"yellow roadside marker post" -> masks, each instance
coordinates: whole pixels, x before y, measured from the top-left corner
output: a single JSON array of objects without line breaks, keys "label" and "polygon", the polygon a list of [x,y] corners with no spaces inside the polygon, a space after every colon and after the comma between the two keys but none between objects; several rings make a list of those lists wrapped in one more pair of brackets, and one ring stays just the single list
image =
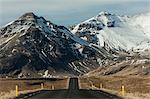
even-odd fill
[{"label": "yellow roadside marker post", "polygon": [[19,96],[19,89],[17,84],[16,87],[16,97]]},{"label": "yellow roadside marker post", "polygon": [[41,89],[44,89],[44,85],[45,84],[41,83]]},{"label": "yellow roadside marker post", "polygon": [[121,92],[122,96],[125,96],[125,87],[123,85],[121,88]]},{"label": "yellow roadside marker post", "polygon": [[100,89],[102,89],[102,83],[100,83]]},{"label": "yellow roadside marker post", "polygon": [[52,86],[52,90],[54,90],[55,89],[53,84]]}]

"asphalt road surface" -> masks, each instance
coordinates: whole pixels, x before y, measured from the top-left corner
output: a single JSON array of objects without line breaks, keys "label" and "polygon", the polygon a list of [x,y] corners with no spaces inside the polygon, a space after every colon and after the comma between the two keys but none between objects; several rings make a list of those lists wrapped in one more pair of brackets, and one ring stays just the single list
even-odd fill
[{"label": "asphalt road surface", "polygon": [[87,98],[94,99],[123,99],[120,97],[116,96],[109,93],[104,92],[99,90],[91,90],[83,89],[79,89],[78,78],[71,78],[69,83],[69,87],[68,89],[56,90],[46,90],[38,91],[33,93],[29,93],[24,95],[22,95],[14,99],[89,99]]}]

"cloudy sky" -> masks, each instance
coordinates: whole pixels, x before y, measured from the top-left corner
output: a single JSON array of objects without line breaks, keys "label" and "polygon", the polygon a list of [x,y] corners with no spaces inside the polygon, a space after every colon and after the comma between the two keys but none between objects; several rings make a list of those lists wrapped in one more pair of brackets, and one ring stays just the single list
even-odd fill
[{"label": "cloudy sky", "polygon": [[2,26],[13,20],[14,20],[23,14],[27,12],[33,12],[39,16],[42,16],[56,24],[66,25],[76,24],[98,14],[99,12],[103,11],[107,11],[111,13],[115,13],[121,15],[125,15],[123,14],[130,15],[134,15],[134,14],[150,12],[150,0],[0,0],[0,26]]}]

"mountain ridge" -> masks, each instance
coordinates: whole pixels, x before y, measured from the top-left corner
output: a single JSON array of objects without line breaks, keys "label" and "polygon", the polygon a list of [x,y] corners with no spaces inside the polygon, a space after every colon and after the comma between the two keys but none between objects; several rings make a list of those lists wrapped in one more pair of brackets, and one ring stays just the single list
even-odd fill
[{"label": "mountain ridge", "polygon": [[[96,16],[79,24],[71,31],[65,27],[60,25],[57,25],[45,19],[46,18],[36,16],[33,12],[29,12],[24,14],[16,20],[9,23],[0,29],[0,76],[5,77],[5,76],[20,77],[35,77],[39,76],[46,77],[52,77],[52,75],[82,75],[94,70],[100,66],[105,66],[111,64],[115,62],[120,62],[124,60],[133,60],[136,56],[140,59],[144,57],[143,54],[149,52],[150,48],[150,39],[148,35],[149,31],[148,26],[147,22],[146,24],[139,26],[143,28],[137,28],[141,22],[133,24],[132,19],[139,20],[137,19],[145,20],[140,17],[136,16],[136,18],[124,16],[118,16],[114,14],[111,14],[107,12],[101,12]],[[148,29],[145,31],[141,31],[146,27]],[[147,54],[145,58],[150,58]],[[145,17],[149,17],[149,15]]]},{"label": "mountain ridge", "polygon": [[[73,74],[77,74],[74,70],[67,66],[69,62],[76,60],[82,59],[83,56],[81,54],[78,50],[75,43],[87,46],[89,45],[81,39],[72,34],[68,29],[63,26],[59,26],[54,24],[49,21],[46,21],[43,17],[39,17],[35,15],[32,13],[26,13],[13,22],[2,28],[0,34],[0,49],[1,47],[0,54],[0,74],[4,75],[8,73],[10,75],[20,75],[24,77],[31,75],[31,73],[36,76],[40,71],[44,73],[43,70],[47,71],[49,67],[50,68],[49,70],[53,73],[60,70],[61,72],[63,71],[68,72]],[[19,60],[21,61],[23,62],[19,62]]]}]

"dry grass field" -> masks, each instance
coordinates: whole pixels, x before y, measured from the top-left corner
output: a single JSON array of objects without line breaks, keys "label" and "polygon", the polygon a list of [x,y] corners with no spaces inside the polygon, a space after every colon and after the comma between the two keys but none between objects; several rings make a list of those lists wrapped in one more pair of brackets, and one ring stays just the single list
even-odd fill
[{"label": "dry grass field", "polygon": [[18,85],[19,89],[19,93],[24,93],[31,92],[39,90],[41,90],[41,83],[45,84],[44,85],[44,89],[54,90],[53,89],[53,88],[56,89],[65,89],[69,86],[67,86],[68,80],[67,78],[63,79],[39,79],[41,80],[35,79],[21,79],[23,80],[19,79],[21,80],[13,79],[0,79],[0,97],[4,99],[10,99],[15,96],[15,86]]},{"label": "dry grass field", "polygon": [[127,76],[102,76],[100,77],[88,77],[88,78],[86,77],[80,78],[80,84],[81,82],[80,87],[83,88],[91,88],[92,86],[92,85],[97,88],[101,88],[100,87],[102,83],[102,90],[103,90],[119,95],[121,95],[121,86],[124,85],[125,87],[125,97],[128,99],[150,99],[150,77],[137,77],[133,76],[135,77],[130,76],[126,77]]}]

